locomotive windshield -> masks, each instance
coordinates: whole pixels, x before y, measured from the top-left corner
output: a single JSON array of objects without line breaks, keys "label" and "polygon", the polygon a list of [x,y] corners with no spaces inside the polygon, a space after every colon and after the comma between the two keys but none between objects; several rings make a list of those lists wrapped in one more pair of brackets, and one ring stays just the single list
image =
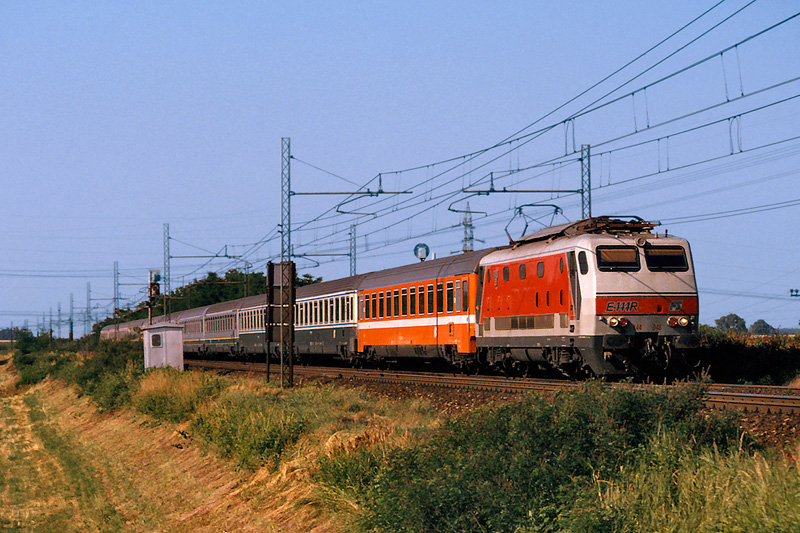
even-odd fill
[{"label": "locomotive windshield", "polygon": [[685,251],[681,246],[648,246],[644,248],[645,261],[649,270],[655,272],[683,272],[688,271],[688,264]]},{"label": "locomotive windshield", "polygon": [[639,259],[639,255],[636,247],[630,246],[598,246],[596,250],[597,263],[599,271],[621,271],[628,272],[639,271],[640,267]]}]

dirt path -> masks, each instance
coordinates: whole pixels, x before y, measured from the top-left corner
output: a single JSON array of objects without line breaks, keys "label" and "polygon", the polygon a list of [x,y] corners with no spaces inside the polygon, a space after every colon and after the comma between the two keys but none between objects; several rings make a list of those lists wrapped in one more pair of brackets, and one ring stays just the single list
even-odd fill
[{"label": "dirt path", "polygon": [[202,452],[185,431],[129,411],[112,414],[100,414],[90,402],[59,382],[48,381],[26,389],[17,389],[10,363],[0,364],[0,530],[76,532],[80,531],[259,532],[297,531],[326,533],[336,531],[335,527],[309,509],[298,509],[286,500],[292,491],[276,476],[263,471],[251,475],[236,471],[230,464]]}]

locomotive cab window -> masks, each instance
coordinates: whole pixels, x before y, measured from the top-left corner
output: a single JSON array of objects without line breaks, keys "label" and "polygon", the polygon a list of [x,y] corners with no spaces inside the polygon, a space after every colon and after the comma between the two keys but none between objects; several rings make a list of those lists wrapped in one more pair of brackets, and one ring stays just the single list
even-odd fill
[{"label": "locomotive cab window", "polygon": [[683,272],[688,271],[688,264],[685,252],[683,248],[679,246],[648,246],[644,248],[645,261],[649,270],[655,272]]},{"label": "locomotive cab window", "polygon": [[597,265],[600,271],[611,272],[631,272],[640,270],[639,256],[637,248],[632,246],[598,246],[596,250]]},{"label": "locomotive cab window", "polygon": [[585,250],[578,253],[578,260],[580,272],[583,276],[588,273],[588,264]]}]

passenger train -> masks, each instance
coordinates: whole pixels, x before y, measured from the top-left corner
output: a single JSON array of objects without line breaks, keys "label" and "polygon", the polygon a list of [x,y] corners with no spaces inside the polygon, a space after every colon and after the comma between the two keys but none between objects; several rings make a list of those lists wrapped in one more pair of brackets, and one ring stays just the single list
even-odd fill
[{"label": "passenger train", "polygon": [[[656,224],[634,217],[617,218],[595,217],[544,229],[506,245],[296,288],[295,312],[295,355],[300,358],[314,356],[357,363],[398,361],[404,359],[447,362],[469,370],[491,367],[520,372],[543,368],[555,369],[571,377],[615,378],[633,376],[655,379],[685,376],[694,349],[698,348],[698,298],[689,242],[679,237],[652,232]],[[184,352],[196,356],[227,354],[239,357],[262,357],[278,347],[265,345],[265,295],[260,295],[174,313],[169,320],[183,326]],[[103,339],[137,333],[146,321],[141,320],[103,327]]]}]

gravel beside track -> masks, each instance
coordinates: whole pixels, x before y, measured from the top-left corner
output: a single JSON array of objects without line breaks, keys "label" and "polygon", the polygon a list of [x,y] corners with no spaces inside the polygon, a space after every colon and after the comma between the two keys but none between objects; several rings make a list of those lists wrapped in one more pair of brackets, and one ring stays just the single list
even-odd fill
[{"label": "gravel beside track", "polygon": [[[459,415],[492,402],[501,403],[511,401],[528,392],[547,394],[559,388],[578,386],[575,382],[561,381],[471,377],[448,374],[430,374],[421,376],[416,373],[367,371],[338,368],[306,367],[299,366],[294,368],[296,385],[310,382],[327,383],[364,390],[390,399],[420,399],[428,402],[446,414]],[[800,439],[800,389],[791,387],[775,387],[744,385],[710,385],[710,406],[726,409],[739,418],[741,428],[771,445],[782,446]],[[187,361],[186,366],[228,371],[266,372],[266,365],[211,361]],[[271,371],[272,379],[280,379],[279,368],[272,364]]]}]

